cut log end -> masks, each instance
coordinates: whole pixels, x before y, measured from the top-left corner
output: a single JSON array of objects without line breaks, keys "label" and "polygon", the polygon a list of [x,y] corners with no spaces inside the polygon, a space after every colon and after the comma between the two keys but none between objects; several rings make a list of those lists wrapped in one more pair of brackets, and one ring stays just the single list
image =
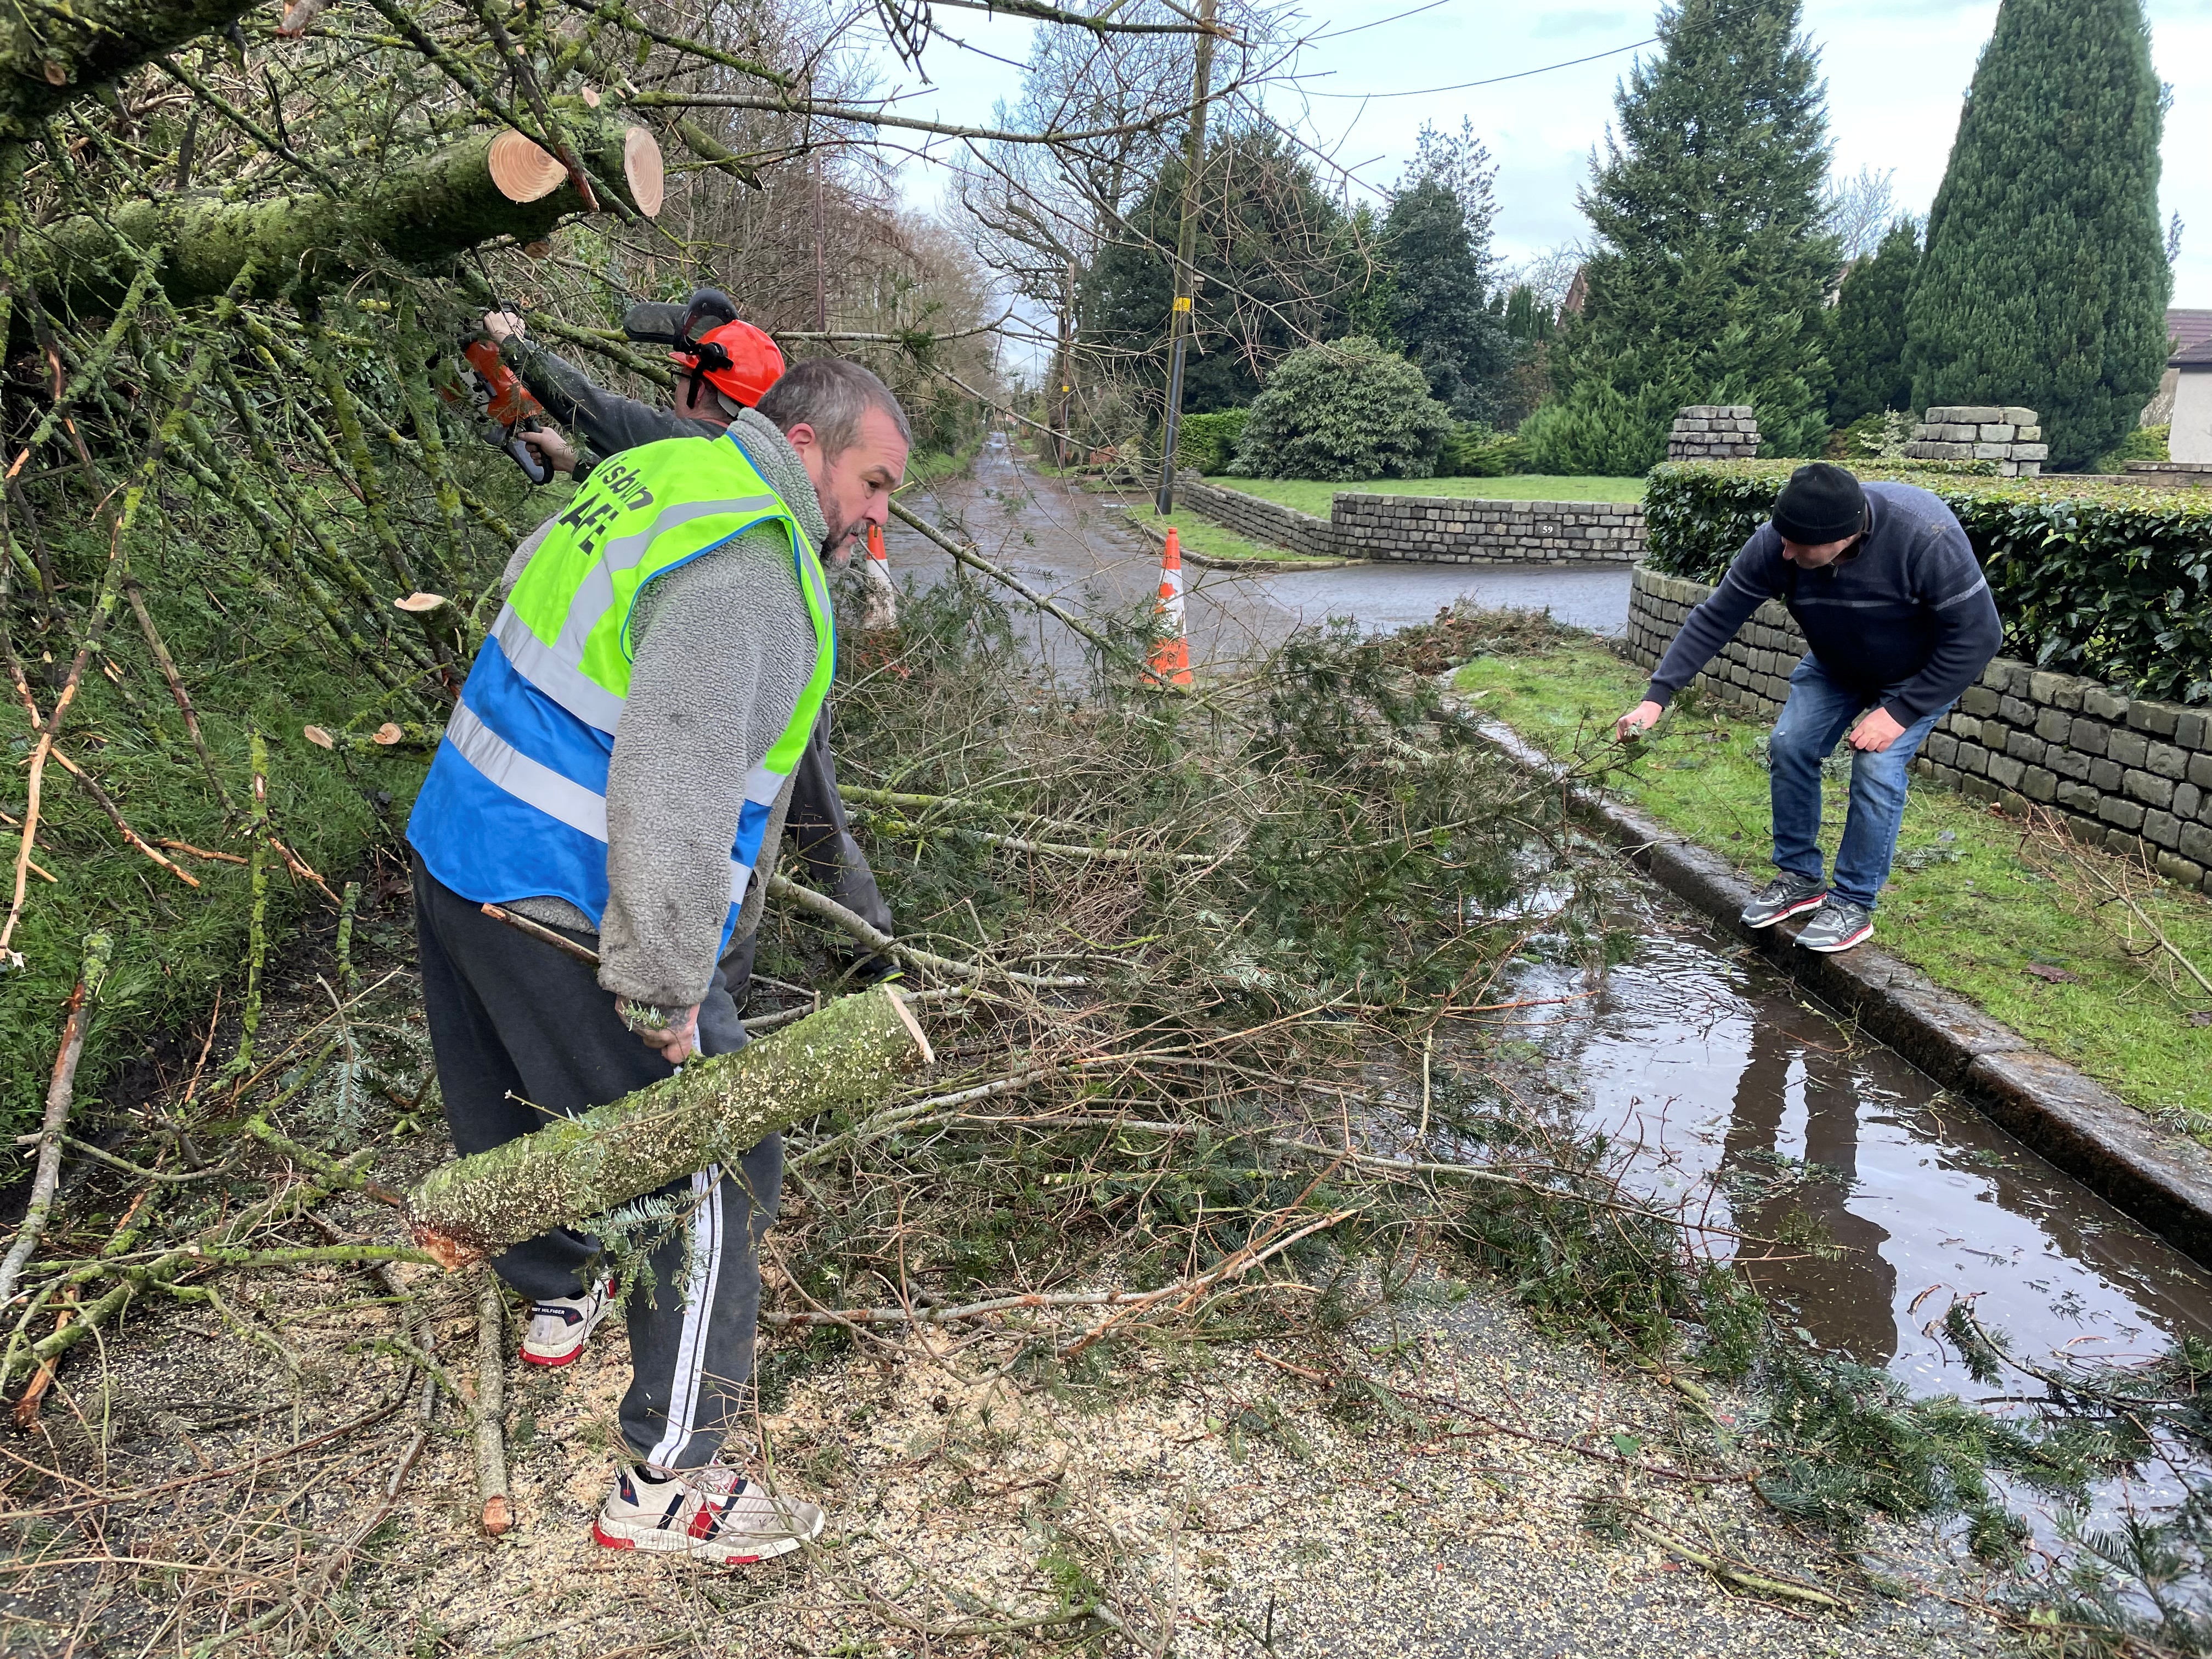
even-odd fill
[{"label": "cut log end", "polygon": [[504,1496],[494,1496],[485,1500],[482,1511],[481,1522],[483,1532],[489,1536],[497,1538],[508,1531],[513,1524],[512,1509],[508,1498]]},{"label": "cut log end", "polygon": [[310,744],[325,750],[334,750],[336,746],[335,739],[325,729],[315,725],[308,725],[302,727],[302,736]]},{"label": "cut log end", "polygon": [[487,1257],[488,1251],[455,1236],[418,1223],[413,1229],[415,1243],[446,1272],[458,1272]]},{"label": "cut log end", "polygon": [[393,600],[394,606],[404,613],[414,616],[428,616],[447,607],[451,602],[447,597],[439,594],[419,591]]},{"label": "cut log end", "polygon": [[487,167],[493,183],[508,200],[520,204],[540,200],[559,188],[568,179],[567,170],[557,158],[520,133],[508,128],[494,136],[487,157]]},{"label": "cut log end", "polygon": [[651,133],[643,127],[634,126],[628,129],[623,140],[623,161],[625,175],[634,204],[645,217],[658,217],[665,200],[665,171],[661,149]]},{"label": "cut log end", "polygon": [[936,1060],[932,1045],[902,995],[893,988],[886,986],[884,989],[895,1011],[912,1038],[924,1066],[933,1066]]}]

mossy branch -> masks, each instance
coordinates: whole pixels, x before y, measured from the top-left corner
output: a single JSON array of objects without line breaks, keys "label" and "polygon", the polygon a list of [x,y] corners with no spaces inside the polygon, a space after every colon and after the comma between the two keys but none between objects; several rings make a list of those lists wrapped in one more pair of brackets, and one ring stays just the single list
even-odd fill
[{"label": "mossy branch", "polygon": [[832,1002],[820,1012],[731,1054],[693,1060],[668,1079],[572,1119],[558,1120],[501,1147],[444,1164],[417,1185],[408,1201],[416,1240],[451,1270],[554,1226],[580,1223],[710,1164],[732,1161],[767,1136],[828,1109],[871,1103],[894,1088],[900,1073],[917,1054],[926,1064],[933,1058],[925,1037],[894,991],[884,988]]}]

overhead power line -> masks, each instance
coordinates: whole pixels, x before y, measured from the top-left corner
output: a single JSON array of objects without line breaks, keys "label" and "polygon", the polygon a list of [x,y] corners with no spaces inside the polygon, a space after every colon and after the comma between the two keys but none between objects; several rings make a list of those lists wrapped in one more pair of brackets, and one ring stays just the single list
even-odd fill
[{"label": "overhead power line", "polygon": [[1578,58],[1498,76],[1448,86],[1392,92],[1358,93],[1304,92],[1304,96],[1365,100],[1427,95],[1474,88],[1522,79],[1615,56],[1656,43],[1657,37],[1652,37]]}]

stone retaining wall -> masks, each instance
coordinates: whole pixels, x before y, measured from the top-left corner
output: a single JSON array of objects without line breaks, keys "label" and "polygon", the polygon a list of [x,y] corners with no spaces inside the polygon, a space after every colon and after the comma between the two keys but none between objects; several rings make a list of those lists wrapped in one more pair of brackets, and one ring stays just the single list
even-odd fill
[{"label": "stone retaining wall", "polygon": [[1330,522],[1249,494],[1207,484],[1192,471],[1178,469],[1175,487],[1179,501],[1243,536],[1316,558],[1346,556],[1337,547]]},{"label": "stone retaining wall", "polygon": [[1183,504],[1247,537],[1310,556],[1462,563],[1632,563],[1644,550],[1644,509],[1637,503],[1497,501],[1401,495],[1337,494],[1328,520],[1182,474],[1176,487]]},{"label": "stone retaining wall", "polygon": [[[2130,697],[2099,684],[1999,657],[1934,729],[1913,769],[1978,799],[1999,801],[2017,811],[2033,801],[2058,810],[2079,838],[2122,852],[2146,851],[2168,878],[2212,893],[2212,711]],[[1789,674],[1804,653],[1803,637],[1781,605],[1769,601],[1698,678],[1698,685],[1737,708],[1771,719],[1786,700]],[[1632,659],[1647,669],[1656,665],[1690,611],[1712,592],[1704,584],[1638,568],[1633,573],[1626,645]]]}]

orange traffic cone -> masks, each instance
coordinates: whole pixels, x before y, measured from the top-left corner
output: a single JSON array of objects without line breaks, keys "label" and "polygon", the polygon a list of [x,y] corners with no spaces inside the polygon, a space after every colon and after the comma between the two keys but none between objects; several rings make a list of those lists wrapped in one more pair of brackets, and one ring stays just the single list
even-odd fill
[{"label": "orange traffic cone", "polygon": [[1167,529],[1155,615],[1157,621],[1156,636],[1146,670],[1146,679],[1159,684],[1190,685],[1193,682],[1186,629],[1183,580],[1178,533],[1173,527]]},{"label": "orange traffic cone", "polygon": [[896,591],[890,576],[881,526],[870,523],[866,533],[863,568],[863,599],[856,631],[870,634],[897,627]]}]

